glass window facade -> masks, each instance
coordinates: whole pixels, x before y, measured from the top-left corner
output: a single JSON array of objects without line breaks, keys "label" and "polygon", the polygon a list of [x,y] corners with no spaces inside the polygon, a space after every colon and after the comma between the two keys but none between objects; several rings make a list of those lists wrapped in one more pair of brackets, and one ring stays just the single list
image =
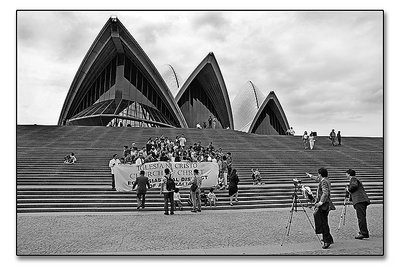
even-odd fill
[{"label": "glass window facade", "polygon": [[[131,101],[122,99],[117,105],[114,100],[109,100],[97,103],[88,108],[74,116],[71,120],[75,120],[83,117],[96,116],[103,117],[103,125],[109,125],[111,121],[112,126],[117,123],[121,122],[122,126],[128,126],[129,123],[133,128],[133,126],[140,127],[164,126],[165,127],[173,124],[165,115],[156,109],[153,108],[135,101]],[[115,117],[105,120],[104,116],[108,116],[115,115]],[[157,124],[158,121],[161,124]]]},{"label": "glass window facade", "polygon": [[187,89],[180,98],[178,102],[178,106],[180,107],[189,127],[191,128],[195,128],[197,123],[200,123],[202,127],[205,121],[208,126],[208,119],[210,115],[211,115],[217,119],[217,127],[221,129],[221,121],[219,118],[213,103],[209,97],[206,93],[201,84],[197,79],[194,79]]},{"label": "glass window facade", "polygon": [[116,71],[116,57],[110,61],[100,74],[94,81],[86,92],[86,93],[81,100],[77,106],[74,112],[74,117],[75,117],[87,108],[91,106],[95,102],[105,93],[113,86],[115,85]]},{"label": "glass window facade", "polygon": [[179,124],[175,118],[173,113],[169,109],[155,89],[155,88],[146,77],[137,65],[126,56],[125,55],[124,68],[124,77],[142,93],[157,109],[153,109],[157,111],[157,115],[162,115],[159,121],[175,126],[179,126]]},{"label": "glass window facade", "polygon": [[285,135],[286,131],[281,123],[278,118],[275,111],[277,110],[272,100],[267,103],[267,104],[261,114],[258,118],[256,122],[252,131],[253,133],[260,134],[269,134],[273,135],[274,134]]}]

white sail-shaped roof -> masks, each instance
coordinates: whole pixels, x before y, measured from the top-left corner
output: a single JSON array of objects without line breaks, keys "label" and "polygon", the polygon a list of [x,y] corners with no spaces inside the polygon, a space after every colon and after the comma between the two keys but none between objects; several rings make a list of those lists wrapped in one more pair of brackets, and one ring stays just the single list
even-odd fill
[{"label": "white sail-shaped roof", "polygon": [[256,87],[252,81],[248,81],[241,87],[239,92],[236,96],[232,103],[232,109],[235,129],[244,132],[248,132],[250,126],[262,103],[265,98],[264,94]]}]

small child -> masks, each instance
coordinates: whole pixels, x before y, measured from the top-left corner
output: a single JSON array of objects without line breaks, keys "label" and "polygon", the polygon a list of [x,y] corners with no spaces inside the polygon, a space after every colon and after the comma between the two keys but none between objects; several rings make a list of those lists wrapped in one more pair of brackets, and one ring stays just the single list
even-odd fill
[{"label": "small child", "polygon": [[179,210],[183,211],[183,205],[181,199],[180,193],[179,192],[179,188],[175,188],[174,195],[174,201],[175,207],[179,208]]},{"label": "small child", "polygon": [[207,195],[207,198],[211,208],[212,205],[214,205],[215,208],[216,206],[216,202],[217,198],[214,192],[214,190],[212,187]]}]

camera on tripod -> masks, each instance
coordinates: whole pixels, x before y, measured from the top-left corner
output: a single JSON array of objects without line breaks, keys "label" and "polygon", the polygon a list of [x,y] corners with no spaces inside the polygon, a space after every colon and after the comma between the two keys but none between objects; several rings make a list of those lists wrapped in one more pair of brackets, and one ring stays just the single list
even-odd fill
[{"label": "camera on tripod", "polygon": [[296,178],[295,178],[292,180],[294,185],[296,186],[302,183],[302,181]]}]

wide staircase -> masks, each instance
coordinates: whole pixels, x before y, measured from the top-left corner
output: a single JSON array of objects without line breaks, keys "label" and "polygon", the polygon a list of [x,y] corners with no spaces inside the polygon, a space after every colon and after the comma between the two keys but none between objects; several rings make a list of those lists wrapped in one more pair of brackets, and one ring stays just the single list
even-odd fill
[{"label": "wide staircase", "polygon": [[[332,147],[327,137],[318,137],[315,150],[304,150],[300,136],[264,136],[245,133],[231,130],[154,128],[126,128],[104,127],[17,125],[17,213],[76,212],[131,212],[136,210],[136,192],[117,192],[111,190],[111,178],[108,163],[114,153],[122,155],[124,145],[130,146],[134,141],[138,147],[144,146],[149,137],[154,137],[163,135],[173,139],[178,135],[184,134],[187,139],[187,143],[191,145],[199,141],[205,146],[212,141],[214,146],[233,154],[233,168],[237,169],[240,181],[239,186],[239,202],[230,207],[227,190],[217,190],[217,207],[212,209],[286,208],[291,206],[294,188],[293,177],[301,180],[304,185],[310,186],[315,195],[317,184],[306,177],[305,172],[316,174],[319,167],[327,167],[332,184],[332,200],[337,205],[343,204],[347,180],[344,172],[350,168],[354,169],[363,183],[372,203],[377,204],[383,203],[383,138],[344,137],[342,146]],[[150,189],[146,197],[146,210],[163,210],[163,198],[159,193],[159,189]],[[263,179],[263,185],[252,185],[251,168],[258,168]],[[73,151],[79,162],[73,165],[63,164],[63,157]],[[186,202],[189,195],[188,189],[181,189],[181,195]],[[189,210],[189,206],[185,206],[185,210]]]}]

